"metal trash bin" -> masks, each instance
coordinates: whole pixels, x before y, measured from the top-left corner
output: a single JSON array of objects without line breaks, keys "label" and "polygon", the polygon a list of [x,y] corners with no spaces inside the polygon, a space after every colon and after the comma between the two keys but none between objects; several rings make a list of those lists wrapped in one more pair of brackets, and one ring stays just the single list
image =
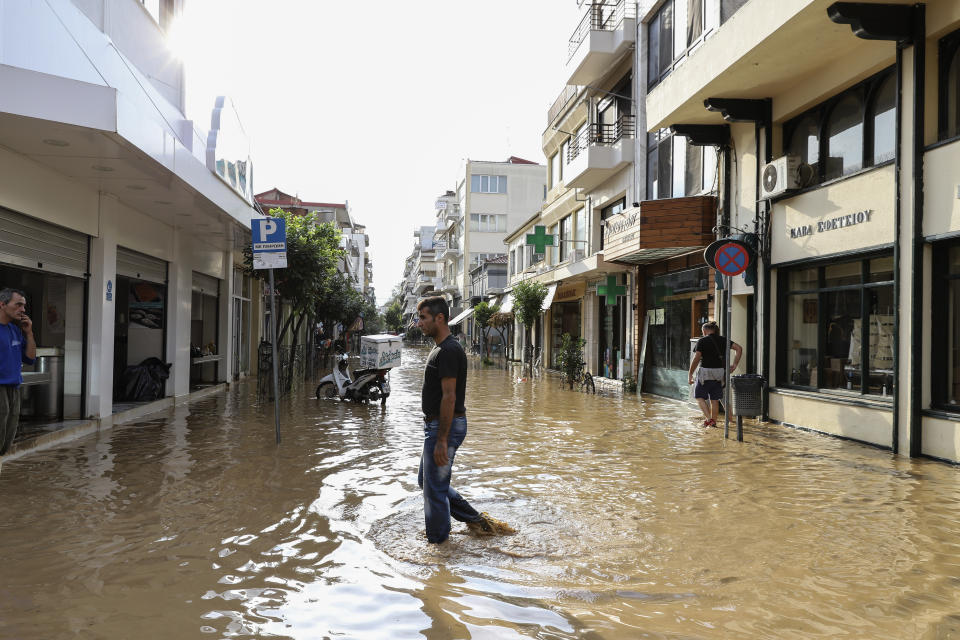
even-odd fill
[{"label": "metal trash bin", "polygon": [[762,394],[763,388],[766,383],[763,377],[757,374],[744,374],[731,376],[732,404],[732,413],[738,416],[747,417],[757,417],[762,415]]},{"label": "metal trash bin", "polygon": [[36,371],[49,374],[49,383],[38,385],[34,391],[35,398],[34,415],[40,417],[62,419],[63,415],[64,387],[64,360],[63,349],[57,348],[37,348]]}]

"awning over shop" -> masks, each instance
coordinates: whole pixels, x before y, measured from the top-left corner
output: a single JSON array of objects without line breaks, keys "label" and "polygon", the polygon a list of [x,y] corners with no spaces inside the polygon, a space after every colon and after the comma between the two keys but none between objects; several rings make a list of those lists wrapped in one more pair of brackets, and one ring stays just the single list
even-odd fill
[{"label": "awning over shop", "polygon": [[459,314],[448,323],[448,326],[453,326],[458,324],[473,314],[475,308],[468,308]]},{"label": "awning over shop", "polygon": [[512,292],[507,292],[504,296],[500,304],[499,313],[512,313],[513,303],[513,297]]},{"label": "awning over shop", "polygon": [[549,310],[552,304],[558,285],[556,283],[548,285],[547,294],[543,301],[541,309],[543,311]]}]

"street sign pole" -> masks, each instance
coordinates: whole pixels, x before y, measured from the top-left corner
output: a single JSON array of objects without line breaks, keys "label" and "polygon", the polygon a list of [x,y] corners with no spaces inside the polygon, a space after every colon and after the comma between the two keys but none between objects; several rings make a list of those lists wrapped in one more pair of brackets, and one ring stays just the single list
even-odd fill
[{"label": "street sign pole", "polygon": [[731,352],[731,336],[730,338],[732,309],[731,301],[732,297],[732,276],[726,276],[725,289],[724,295],[726,304],[725,317],[726,349],[726,356],[724,365],[725,369],[724,404],[724,413],[725,417],[724,436],[725,440],[729,436],[730,416],[731,409],[730,400],[730,374]]},{"label": "street sign pole", "polygon": [[280,401],[278,374],[278,365],[277,322],[275,296],[274,269],[272,267],[269,272],[271,328],[272,358],[272,380],[274,399],[275,427],[276,444],[281,444],[279,400]]},{"label": "street sign pole", "polygon": [[[743,273],[756,258],[751,248],[742,242],[728,238],[722,238],[710,244],[704,251],[704,257],[707,264],[717,270],[723,279],[724,284],[725,314],[725,325],[723,329],[726,334],[726,354],[724,372],[724,411],[725,415],[724,438],[729,438],[730,414],[732,408],[730,402],[730,384],[731,380],[730,371],[732,342],[731,337],[732,311],[732,277]],[[738,415],[738,440],[742,441],[742,420]]]},{"label": "street sign pole", "polygon": [[277,340],[277,327],[276,298],[274,268],[287,268],[285,222],[283,218],[268,218],[251,221],[253,269],[269,269],[271,352],[276,444],[281,443],[280,424],[280,411],[279,407],[280,397],[278,368],[279,364],[279,354]]}]

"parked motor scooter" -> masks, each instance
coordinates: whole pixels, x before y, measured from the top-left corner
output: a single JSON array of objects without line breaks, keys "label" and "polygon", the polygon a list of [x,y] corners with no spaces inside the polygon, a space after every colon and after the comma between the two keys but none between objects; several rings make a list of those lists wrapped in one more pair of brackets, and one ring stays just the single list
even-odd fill
[{"label": "parked motor scooter", "polygon": [[351,375],[347,361],[349,357],[345,354],[339,354],[337,358],[337,364],[331,373],[320,380],[316,393],[317,398],[330,398],[339,397],[341,401],[350,400],[357,402],[379,401],[385,406],[387,398],[390,394],[389,369],[366,369],[358,370]]}]

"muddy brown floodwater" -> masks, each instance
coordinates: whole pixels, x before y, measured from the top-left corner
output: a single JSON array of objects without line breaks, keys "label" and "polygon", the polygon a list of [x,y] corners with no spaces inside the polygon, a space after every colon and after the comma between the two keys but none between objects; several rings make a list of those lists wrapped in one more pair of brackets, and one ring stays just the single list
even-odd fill
[{"label": "muddy brown floodwater", "polygon": [[425,543],[416,475],[420,447],[419,388],[425,350],[406,350],[386,409],[299,397],[284,404],[283,445],[275,447],[271,407],[256,405],[248,385],[160,416],[6,462],[0,471],[0,638],[176,638],[549,639],[720,638],[960,638],[960,470],[937,462],[904,460],[868,447],[773,426],[748,426],[745,444],[722,440],[721,430],[700,428],[690,408],[664,399],[596,396],[561,390],[553,377],[517,382],[517,373],[471,366],[468,396],[469,433],[455,466],[454,484],[477,506],[517,526],[518,535],[495,539],[473,539],[458,522],[450,541],[437,549]]}]

